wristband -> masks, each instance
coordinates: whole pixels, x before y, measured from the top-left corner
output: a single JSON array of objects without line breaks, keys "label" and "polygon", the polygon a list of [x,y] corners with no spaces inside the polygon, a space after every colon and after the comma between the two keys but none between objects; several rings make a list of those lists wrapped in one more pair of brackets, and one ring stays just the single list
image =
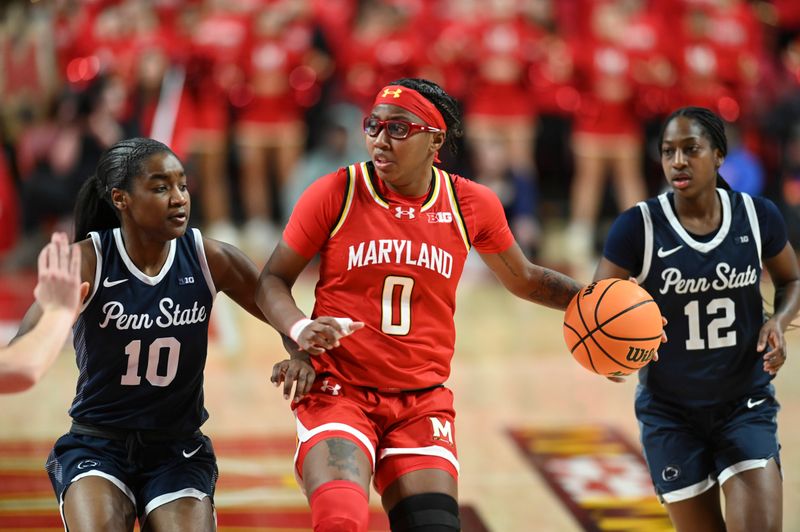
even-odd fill
[{"label": "wristband", "polygon": [[298,338],[304,329],[314,321],[307,318],[302,318],[295,323],[290,329],[289,334],[290,338],[299,344]]}]

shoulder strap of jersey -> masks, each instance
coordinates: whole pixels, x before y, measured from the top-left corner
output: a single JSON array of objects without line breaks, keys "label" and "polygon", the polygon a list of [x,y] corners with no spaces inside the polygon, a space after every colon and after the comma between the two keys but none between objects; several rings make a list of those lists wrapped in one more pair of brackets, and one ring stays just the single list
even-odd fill
[{"label": "shoulder strap of jersey", "polygon": [[103,255],[101,238],[99,233],[95,231],[90,231],[88,235],[92,242],[95,253],[96,259],[95,271],[93,283],[92,292],[82,305],[80,312],[83,312],[90,304],[98,290],[101,281],[103,266]]},{"label": "shoulder strap of jersey", "polygon": [[200,230],[196,228],[191,228],[191,235],[193,238],[194,248],[205,280],[211,294],[212,300],[215,298],[217,292],[210,269],[204,247],[203,237]]},{"label": "shoulder strap of jersey", "polygon": [[435,167],[433,168],[437,176],[437,182],[441,180],[445,185],[451,209],[459,232],[465,245],[467,252],[471,249],[471,241],[468,233],[466,224],[462,213],[460,207],[451,176],[446,172]]},{"label": "shoulder strap of jersey", "polygon": [[356,164],[347,167],[346,176],[345,191],[340,211],[332,228],[329,235],[329,238],[334,236],[341,228],[349,213],[352,206],[353,200],[355,193],[355,185],[359,172]]},{"label": "shoulder strap of jersey", "polygon": [[641,272],[636,277],[638,284],[643,284],[648,275],[652,260],[653,248],[653,224],[650,211],[646,202],[642,201],[637,204],[642,214],[643,221],[644,247]]},{"label": "shoulder strap of jersey", "polygon": [[759,222],[752,197],[744,192],[740,193],[747,215],[750,224],[751,230],[756,245],[760,264],[762,257],[762,245]]}]

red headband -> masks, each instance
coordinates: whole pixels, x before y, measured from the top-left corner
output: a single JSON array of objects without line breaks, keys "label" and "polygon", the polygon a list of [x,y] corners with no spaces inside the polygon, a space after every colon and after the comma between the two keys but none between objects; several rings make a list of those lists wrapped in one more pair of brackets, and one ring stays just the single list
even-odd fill
[{"label": "red headband", "polygon": [[430,101],[415,90],[403,86],[393,85],[389,85],[380,90],[375,99],[372,107],[382,104],[394,105],[409,111],[418,116],[428,125],[436,127],[442,130],[443,132],[447,130],[445,122],[440,112]]}]

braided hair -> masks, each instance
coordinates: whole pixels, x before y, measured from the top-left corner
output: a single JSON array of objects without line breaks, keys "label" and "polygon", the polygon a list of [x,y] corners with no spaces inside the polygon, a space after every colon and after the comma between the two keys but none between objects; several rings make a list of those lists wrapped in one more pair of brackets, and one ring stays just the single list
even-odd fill
[{"label": "braided hair", "polygon": [[[717,114],[706,108],[691,106],[687,106],[678,109],[671,113],[664,122],[659,137],[659,154],[661,152],[664,134],[667,127],[672,120],[678,117],[685,117],[695,121],[701,128],[706,137],[710,141],[712,148],[719,150],[724,158],[727,154],[728,150],[727,139],[724,124],[722,120]],[[728,190],[732,190],[730,186],[721,175],[717,171],[717,186]]]},{"label": "braided hair", "polygon": [[457,151],[456,139],[462,137],[464,133],[462,123],[461,109],[457,100],[448,94],[437,84],[431,81],[420,78],[403,78],[391,82],[387,85],[397,85],[406,87],[415,90],[432,103],[441,114],[445,122],[447,129],[445,140],[445,145],[454,155]]},{"label": "braided hair", "polygon": [[101,157],[97,165],[96,172],[83,183],[77,197],[74,213],[74,235],[76,241],[84,239],[90,231],[120,227],[119,215],[111,200],[111,192],[113,188],[130,191],[133,179],[144,173],[143,164],[154,154],[166,152],[174,155],[173,151],[163,143],[149,138],[131,138],[122,140],[111,146]]}]

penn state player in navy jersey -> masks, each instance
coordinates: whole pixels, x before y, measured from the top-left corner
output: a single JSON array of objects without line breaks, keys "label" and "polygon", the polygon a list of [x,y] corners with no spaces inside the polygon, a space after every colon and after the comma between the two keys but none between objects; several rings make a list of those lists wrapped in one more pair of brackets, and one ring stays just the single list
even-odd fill
[{"label": "penn state player in navy jersey", "polygon": [[[659,361],[641,370],[635,408],[647,463],[656,489],[678,531],[774,531],[782,529],[782,487],[776,417],[779,406],[770,382],[786,360],[784,332],[800,307],[800,267],[787,239],[785,225],[774,203],[732,191],[717,172],[728,150],[722,120],[706,108],[688,107],[675,111],[665,122],[660,144],[662,166],[671,190],[622,213],[613,225],[594,279],[633,276],[654,297],[667,321],[668,342],[659,348]],[[765,316],[760,289],[762,267],[766,268],[775,287],[774,313]],[[720,485],[726,500],[724,517],[720,506]]]},{"label": "penn state player in navy jersey", "polygon": [[[254,316],[264,319],[254,300],[258,269],[243,253],[229,245],[203,237],[197,230],[186,231],[191,207],[186,176],[179,160],[167,146],[150,139],[137,138],[118,142],[101,157],[95,175],[85,182],[76,205],[76,235],[84,239],[75,244],[82,257],[82,279],[92,285],[73,330],[80,376],[70,414],[73,419],[72,430],[57,441],[46,465],[68,530],[131,531],[137,518],[143,531],[214,530],[216,526],[212,499],[218,472],[211,441],[198,430],[208,416],[203,404],[203,372],[206,356],[209,317],[215,294],[221,290]],[[35,324],[41,313],[35,304],[24,319],[21,333]],[[299,358],[286,363],[289,371],[313,373],[309,365]],[[303,392],[300,378],[296,394]]]}]

